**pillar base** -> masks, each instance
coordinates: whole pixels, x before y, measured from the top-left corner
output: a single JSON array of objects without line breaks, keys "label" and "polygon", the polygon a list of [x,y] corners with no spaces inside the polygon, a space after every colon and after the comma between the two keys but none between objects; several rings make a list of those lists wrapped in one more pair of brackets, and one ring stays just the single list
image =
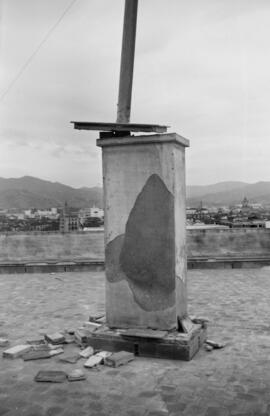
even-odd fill
[{"label": "pillar base", "polygon": [[193,358],[205,341],[207,336],[207,328],[204,326],[194,324],[191,330],[188,334],[172,331],[168,332],[165,336],[159,339],[155,338],[150,338],[139,336],[129,336],[125,335],[126,330],[115,329],[111,329],[106,326],[102,326],[102,328],[87,337],[87,344],[91,346],[95,349],[105,350],[113,352],[121,351],[122,350],[135,353],[136,356],[146,357],[181,360],[189,361]]}]

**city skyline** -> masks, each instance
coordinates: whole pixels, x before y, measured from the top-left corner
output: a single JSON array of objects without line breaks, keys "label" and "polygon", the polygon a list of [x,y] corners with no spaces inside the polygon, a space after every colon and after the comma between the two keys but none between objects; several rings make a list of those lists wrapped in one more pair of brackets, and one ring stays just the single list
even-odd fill
[{"label": "city skyline", "polygon": [[[131,121],[167,124],[172,126],[171,130],[191,140],[191,147],[187,151],[187,184],[192,185],[205,185],[225,181],[236,180],[252,183],[269,180],[268,165],[269,108],[268,89],[270,68],[268,55],[265,51],[270,33],[269,24],[270,7],[266,0],[254,2],[250,0],[206,0],[202,3],[197,0],[186,2],[157,0],[139,1],[138,25]],[[19,177],[27,175],[68,184],[73,187],[102,185],[101,154],[95,143],[96,133],[74,131],[70,120],[115,121],[116,109],[124,1],[87,0],[45,2],[41,0],[1,0],[1,32],[0,57],[3,64],[0,75],[0,113],[1,119],[0,140],[0,177]]]}]

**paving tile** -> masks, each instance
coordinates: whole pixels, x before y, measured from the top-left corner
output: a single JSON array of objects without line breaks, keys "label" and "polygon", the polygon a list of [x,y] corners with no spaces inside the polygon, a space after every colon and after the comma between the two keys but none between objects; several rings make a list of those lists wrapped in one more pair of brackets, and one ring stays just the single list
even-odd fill
[{"label": "paving tile", "polygon": [[9,411],[11,409],[3,407],[0,405],[0,416],[6,415]]},{"label": "paving tile", "polygon": [[144,391],[138,394],[140,395],[137,396],[145,398],[153,397],[157,396],[158,393],[154,391],[146,391],[148,390]]},{"label": "paving tile", "polygon": [[93,411],[97,411],[99,412],[103,410],[103,406],[101,402],[99,401],[92,401],[90,402],[88,407],[91,412]]},{"label": "paving tile", "polygon": [[63,413],[64,409],[64,408],[59,406],[56,406],[48,408],[45,414],[47,416],[57,416]]}]

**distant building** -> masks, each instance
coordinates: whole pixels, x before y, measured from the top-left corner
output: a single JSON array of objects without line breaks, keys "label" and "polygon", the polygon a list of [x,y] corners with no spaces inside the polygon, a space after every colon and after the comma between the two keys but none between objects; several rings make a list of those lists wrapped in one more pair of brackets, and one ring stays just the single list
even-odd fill
[{"label": "distant building", "polygon": [[67,203],[66,201],[62,212],[60,215],[59,220],[59,230],[64,233],[66,232],[75,231],[79,229],[80,229],[80,223],[78,215],[74,212],[68,207]]},{"label": "distant building", "polygon": [[257,210],[261,210],[263,209],[263,205],[260,203],[250,203],[251,208]]},{"label": "distant building", "polygon": [[80,208],[78,215],[79,219],[82,224],[89,218],[91,217],[91,215],[90,208],[82,208],[81,210]]},{"label": "distant building", "polygon": [[244,198],[242,202],[242,208],[249,208],[250,207],[248,199],[245,197]]},{"label": "distant building", "polygon": [[81,223],[84,224],[88,219],[93,218],[98,218],[101,220],[105,219],[104,218],[104,210],[100,208],[93,206],[95,207],[88,208],[84,208],[80,209],[79,214],[79,218]]},{"label": "distant building", "polygon": [[186,210],[186,214],[187,216],[191,216],[195,214],[196,214],[197,210],[197,208],[193,208],[187,207]]},{"label": "distant building", "polygon": [[53,219],[57,219],[59,216],[57,208],[43,209],[39,209],[34,208],[25,210],[24,211],[25,218],[42,218],[44,217]]},{"label": "distant building", "polygon": [[242,204],[241,211],[242,215],[249,215],[251,211],[251,209],[252,209],[248,199],[245,196],[242,202]]},{"label": "distant building", "polygon": [[104,217],[104,210],[100,208],[93,206],[95,207],[90,208],[90,217],[93,218],[98,218],[103,219]]}]

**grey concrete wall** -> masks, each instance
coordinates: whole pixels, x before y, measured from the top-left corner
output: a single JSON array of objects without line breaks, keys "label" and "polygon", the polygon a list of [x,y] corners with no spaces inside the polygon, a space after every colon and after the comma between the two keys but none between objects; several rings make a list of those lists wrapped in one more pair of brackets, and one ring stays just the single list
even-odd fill
[{"label": "grey concrete wall", "polygon": [[90,259],[104,259],[104,235],[103,231],[95,231],[93,232],[84,232],[68,233],[64,234],[60,233],[22,233],[0,234],[0,262],[19,262],[40,261],[53,260]]},{"label": "grey concrete wall", "polygon": [[188,257],[196,257],[200,256],[207,257],[247,257],[270,256],[270,229],[236,229],[220,230],[215,229],[211,230],[190,230],[188,233]]},{"label": "grey concrete wall", "polygon": [[[0,262],[28,262],[35,261],[85,259],[104,259],[104,235],[102,231],[79,232],[66,234],[54,233],[20,233],[0,234]],[[270,256],[270,229],[238,229],[218,230],[188,230],[187,235],[188,258],[201,256],[213,258],[218,257],[240,257]]]}]

